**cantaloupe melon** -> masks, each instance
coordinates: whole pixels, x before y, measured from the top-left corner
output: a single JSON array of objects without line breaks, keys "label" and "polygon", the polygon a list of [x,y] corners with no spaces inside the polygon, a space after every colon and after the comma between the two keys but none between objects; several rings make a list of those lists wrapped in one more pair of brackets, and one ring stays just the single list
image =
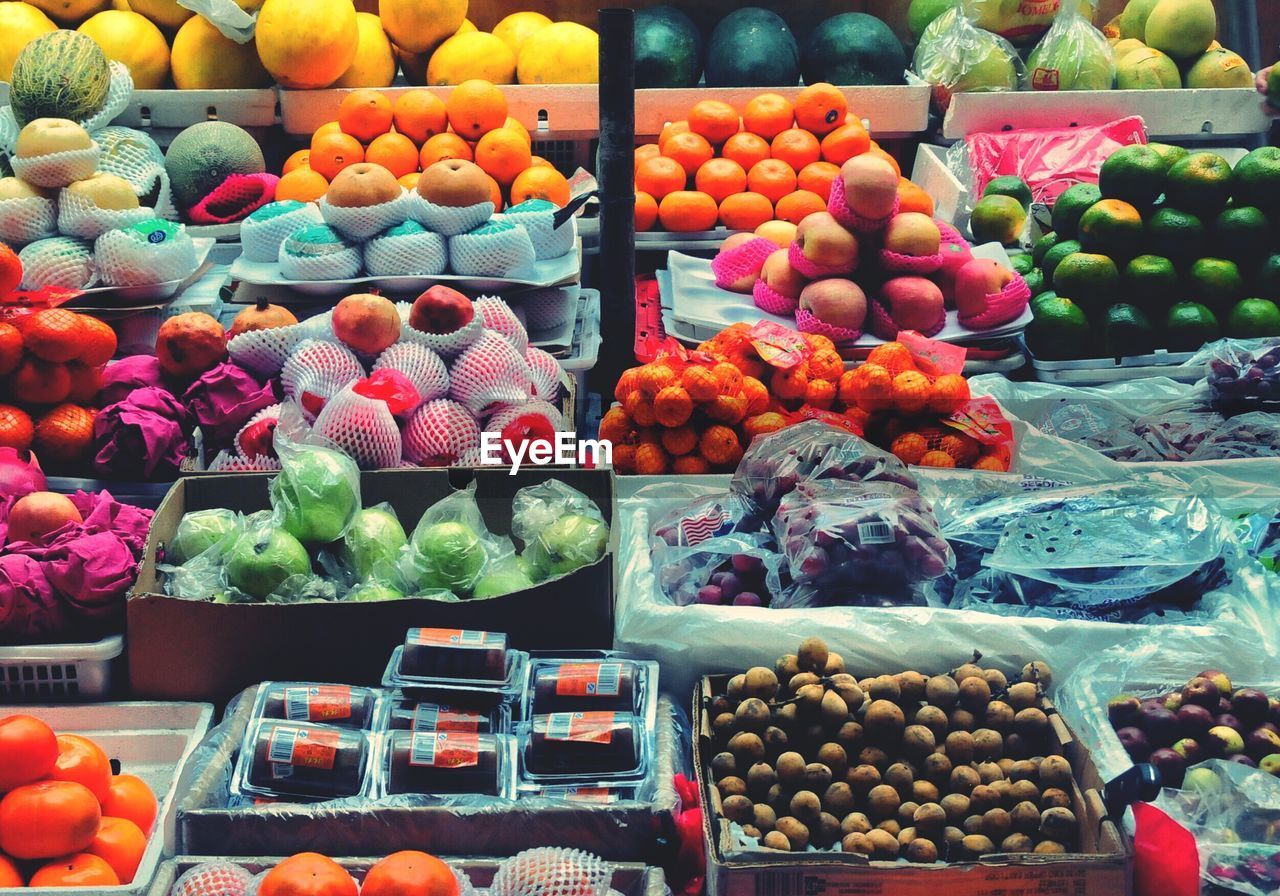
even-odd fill
[{"label": "cantaloupe melon", "polygon": [[41,35],[56,31],[56,26],[43,12],[27,3],[21,2],[0,2],[0,81],[9,81],[15,61],[28,42]]},{"label": "cantaloupe melon", "polygon": [[265,172],[265,161],[258,143],[246,131],[228,122],[208,121],[196,124],[179,133],[170,146],[166,156],[165,166],[176,201],[183,210],[193,207],[232,174],[249,174]]},{"label": "cantaloupe melon", "polygon": [[100,47],[89,36],[61,29],[41,36],[30,42],[18,56],[12,72],[10,102],[19,126],[39,118],[64,118],[76,121],[84,120],[101,110],[105,103],[110,82],[110,70],[107,58]]}]

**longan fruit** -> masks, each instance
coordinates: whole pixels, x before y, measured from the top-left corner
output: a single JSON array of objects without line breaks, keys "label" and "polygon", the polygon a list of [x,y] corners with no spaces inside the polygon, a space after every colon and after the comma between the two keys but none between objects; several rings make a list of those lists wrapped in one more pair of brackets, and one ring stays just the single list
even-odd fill
[{"label": "longan fruit", "polygon": [[1010,813],[1012,830],[1017,833],[1025,835],[1036,835],[1039,831],[1041,813],[1034,803],[1024,801],[1016,804]]},{"label": "longan fruit", "polygon": [[998,763],[988,761],[978,765],[977,770],[982,784],[989,784],[1006,779],[1005,776]]},{"label": "longan fruit", "polygon": [[978,785],[969,792],[969,813],[981,815],[993,808],[999,807],[1001,800],[996,790],[990,785]]},{"label": "longan fruit", "polygon": [[1064,844],[1072,843],[1077,839],[1079,827],[1077,820],[1073,812],[1069,809],[1056,807],[1044,811],[1041,816],[1040,833],[1042,838]]},{"label": "longan fruit", "polygon": [[745,692],[752,697],[759,698],[767,701],[775,698],[779,685],[779,681],[775,672],[765,667],[757,667],[750,668],[745,674]]},{"label": "longan fruit", "polygon": [[1003,672],[997,669],[986,669],[983,673],[983,677],[987,682],[993,694],[1002,692],[1006,689],[1008,684],[1007,679]]},{"label": "longan fruit", "polygon": [[826,677],[845,672],[845,666],[843,658],[839,654],[829,651],[822,673]]},{"label": "longan fruit", "polygon": [[937,744],[932,730],[922,725],[910,725],[904,730],[903,735],[902,747],[907,756],[914,761],[919,761],[932,754]]},{"label": "longan fruit", "polygon": [[865,701],[865,694],[852,676],[845,674],[836,674],[830,683],[831,687],[841,698],[845,703],[847,708],[851,713],[859,710]]},{"label": "longan fruit", "polygon": [[872,828],[870,820],[864,813],[858,812],[851,812],[842,819],[841,826],[842,830],[845,834],[856,833],[868,833]]},{"label": "longan fruit", "polygon": [[862,744],[864,733],[862,725],[857,722],[850,721],[843,724],[836,735],[836,740],[845,750],[847,755],[859,749]]},{"label": "longan fruit", "polygon": [[796,691],[797,705],[802,715],[817,716],[822,706],[824,696],[828,693],[821,684],[805,684]]},{"label": "longan fruit", "polygon": [[998,760],[1002,756],[1004,745],[1004,740],[998,732],[986,728],[973,732],[974,758],[979,762]]},{"label": "longan fruit", "polygon": [[938,707],[930,705],[924,705],[916,713],[912,723],[928,728],[934,734],[935,740],[939,742],[944,739],[948,731],[948,721],[946,713]]},{"label": "longan fruit", "polygon": [[896,789],[886,784],[881,784],[871,788],[867,795],[867,807],[872,818],[887,819],[895,815],[901,803],[901,799]]},{"label": "longan fruit", "polygon": [[753,824],[742,825],[743,834],[757,841],[762,840],[763,833]]},{"label": "longan fruit", "polygon": [[1035,844],[1031,838],[1023,833],[1015,833],[1008,836],[1001,842],[1000,849],[1004,853],[1023,853],[1032,852]]},{"label": "longan fruit", "polygon": [[884,783],[892,787],[900,793],[905,790],[909,791],[914,779],[914,772],[910,765],[904,762],[896,762],[886,769],[883,776]]},{"label": "longan fruit", "polygon": [[975,753],[975,744],[974,735],[966,731],[953,731],[948,734],[944,744],[946,754],[953,764],[957,766],[966,764],[973,761]]},{"label": "longan fruit", "polygon": [[788,687],[791,693],[797,693],[801,687],[808,685],[821,683],[821,678],[816,673],[805,671],[797,674],[790,679],[789,678]]},{"label": "longan fruit", "polygon": [[916,810],[913,816],[913,825],[925,836],[930,836],[935,833],[940,833],[945,826],[948,818],[945,810],[939,803],[924,803]]},{"label": "longan fruit", "polygon": [[908,826],[901,829],[897,837],[899,843],[900,849],[904,849],[919,836],[917,830],[912,826]]},{"label": "longan fruit", "polygon": [[816,826],[811,829],[811,837],[815,846],[821,849],[827,849],[835,845],[842,837],[840,822],[835,816],[827,812],[822,812],[819,817]]},{"label": "longan fruit", "polygon": [[995,846],[989,838],[980,834],[972,834],[964,837],[962,844],[962,848],[969,857],[976,859],[984,855],[990,854],[995,851]]},{"label": "longan fruit", "polygon": [[863,764],[849,770],[846,775],[846,781],[856,795],[866,795],[874,787],[882,783],[882,775],[876,767],[868,764]]},{"label": "longan fruit", "polygon": [[817,761],[828,768],[833,779],[843,779],[848,767],[848,758],[846,750],[838,743],[828,742],[819,747],[817,754]]},{"label": "longan fruit", "polygon": [[762,738],[768,756],[775,757],[786,751],[789,741],[787,734],[781,728],[774,726],[770,726],[764,731]]},{"label": "longan fruit", "polygon": [[895,676],[889,675],[882,675],[875,678],[872,683],[869,694],[870,698],[874,701],[898,701],[901,696],[901,690]]},{"label": "longan fruit", "polygon": [[945,814],[947,823],[953,825],[961,824],[971,811],[970,807],[971,803],[970,799],[967,795],[953,793],[943,796],[939,803]]},{"label": "longan fruit", "polygon": [[754,817],[754,804],[747,796],[735,795],[722,800],[722,809],[724,817],[741,825],[753,823]]},{"label": "longan fruit", "polygon": [[928,864],[935,863],[938,859],[938,849],[933,841],[922,837],[917,837],[907,846],[905,854],[907,860],[913,863]]},{"label": "longan fruit", "polygon": [[891,761],[886,751],[878,747],[868,746],[863,749],[859,754],[858,758],[859,764],[872,765],[882,772],[888,767]]},{"label": "longan fruit", "polygon": [[1044,758],[1039,765],[1038,772],[1040,787],[1047,788],[1063,789],[1070,786],[1073,778],[1070,764],[1063,756],[1050,756]]},{"label": "longan fruit", "polygon": [[954,707],[959,697],[959,691],[958,682],[949,675],[934,675],[926,681],[925,697],[929,704],[948,711]]},{"label": "longan fruit", "polygon": [[866,835],[870,839],[873,849],[872,858],[888,861],[897,859],[899,846],[896,834],[892,834],[884,829],[874,829]]},{"label": "longan fruit", "polygon": [[915,705],[924,700],[928,678],[918,671],[904,671],[896,676],[902,701],[909,705]]},{"label": "longan fruit", "polygon": [[777,817],[775,810],[767,804],[758,803],[754,806],[753,815],[753,824],[760,830],[766,833],[773,830],[776,827]]},{"label": "longan fruit", "polygon": [[825,810],[841,818],[846,816],[853,811],[856,805],[856,800],[851,787],[842,780],[829,785],[822,797],[822,804]]},{"label": "longan fruit", "polygon": [[1025,682],[1036,682],[1043,690],[1048,690],[1052,683],[1052,672],[1049,666],[1041,661],[1034,661],[1024,666],[1021,673],[1021,680]]},{"label": "longan fruit", "polygon": [[1014,782],[1010,785],[1008,799],[1015,803],[1026,801],[1034,803],[1038,803],[1041,795],[1038,787],[1032,781],[1026,780]]},{"label": "longan fruit", "polygon": [[765,758],[765,750],[763,741],[758,734],[747,732],[739,732],[732,737],[727,745],[729,751],[737,758],[739,766],[749,766]]},{"label": "longan fruit", "polygon": [[785,654],[776,660],[774,671],[779,682],[789,682],[795,675],[800,674],[800,669],[798,661],[798,657],[794,654]]},{"label": "longan fruit", "polygon": [[945,752],[935,752],[925,758],[922,764],[921,769],[924,778],[937,787],[942,788],[948,784],[953,767],[953,763]]},{"label": "longan fruit", "polygon": [[726,693],[729,699],[734,701],[741,700],[745,695],[745,674],[739,674],[730,678],[726,687]]},{"label": "longan fruit", "polygon": [[710,767],[712,772],[713,780],[718,781],[726,777],[737,775],[737,761],[733,754],[729,752],[722,752],[715,755],[711,760]]},{"label": "longan fruit", "polygon": [[1039,854],[1066,854],[1066,849],[1063,844],[1049,840],[1042,840],[1034,847],[1033,852]]},{"label": "longan fruit", "polygon": [[761,733],[768,727],[771,720],[771,713],[767,704],[758,697],[749,697],[740,703],[734,715],[735,722],[740,730]]},{"label": "longan fruit", "polygon": [[994,842],[999,842],[1011,833],[1012,825],[1010,813],[1002,808],[993,808],[983,814],[983,833]]},{"label": "longan fruit", "polygon": [[815,637],[809,637],[802,642],[797,652],[798,663],[802,671],[820,673],[825,669],[829,656],[829,651],[827,645],[822,639]]},{"label": "longan fruit", "polygon": [[762,843],[766,848],[783,851],[791,851],[791,845],[788,837],[782,833],[775,830],[765,834]]},{"label": "longan fruit", "polygon": [[982,816],[974,814],[967,817],[961,825],[964,834],[969,835],[982,833]]},{"label": "longan fruit", "polygon": [[1030,760],[1023,760],[1016,760],[1010,768],[1010,773],[1008,777],[1011,782],[1015,782],[1025,780],[1035,781],[1037,777],[1039,766]]},{"label": "longan fruit", "polygon": [[1015,712],[1009,704],[999,700],[994,700],[987,704],[984,714],[984,727],[1004,733],[1012,726],[1015,716]]},{"label": "longan fruit", "polygon": [[971,732],[977,727],[977,721],[973,713],[961,708],[957,708],[952,710],[948,717],[948,726],[951,731],[956,731]]},{"label": "longan fruit", "polygon": [[842,851],[846,853],[872,856],[875,850],[875,846],[868,832],[849,832],[842,838]]},{"label": "longan fruit", "polygon": [[949,792],[970,794],[981,783],[978,773],[972,767],[965,765],[958,765],[953,768],[949,783]]},{"label": "longan fruit", "polygon": [[735,730],[736,724],[736,716],[732,713],[722,713],[714,718],[712,722],[712,728],[714,732],[724,738],[730,737]]},{"label": "longan fruit", "polygon": [[793,851],[803,851],[809,842],[809,832],[808,827],[794,817],[787,816],[778,819],[775,828],[775,832],[780,832],[786,837]]},{"label": "longan fruit", "polygon": [[790,801],[790,810],[792,816],[807,824],[817,821],[822,811],[821,802],[817,794],[807,790],[803,790],[796,793]]},{"label": "longan fruit", "polygon": [[833,777],[831,769],[819,762],[813,762],[806,765],[803,778],[803,785],[806,789],[816,792],[823,792],[832,782]]},{"label": "longan fruit", "polygon": [[1068,792],[1059,788],[1048,788],[1043,791],[1039,804],[1041,809],[1048,809],[1057,807],[1064,808],[1072,808],[1072,799]]},{"label": "longan fruit", "polygon": [[747,784],[742,778],[735,776],[729,776],[722,779],[717,785],[722,797],[727,798],[733,796],[745,796],[747,792]]},{"label": "longan fruit", "polygon": [[984,669],[971,662],[963,664],[958,667],[951,673],[951,677],[955,680],[957,684],[961,684],[966,678],[973,677],[982,677]]},{"label": "longan fruit", "polygon": [[833,690],[824,692],[820,702],[820,716],[824,725],[833,730],[838,730],[849,718],[850,712],[848,706],[841,696]]},{"label": "longan fruit", "polygon": [[959,702],[962,707],[976,714],[983,711],[991,698],[991,690],[985,679],[978,676],[971,676],[962,680],[959,685]]},{"label": "longan fruit", "polygon": [[776,773],[779,783],[790,786],[798,786],[803,782],[806,763],[804,758],[799,752],[790,751],[780,754],[776,763]]},{"label": "longan fruit", "polygon": [[757,795],[767,794],[770,788],[777,783],[777,775],[773,767],[767,763],[763,762],[752,765],[748,772],[746,780],[747,788],[750,793]]},{"label": "longan fruit", "polygon": [[1038,693],[1035,683],[1021,682],[1010,686],[1005,694],[1005,700],[1016,712],[1025,709],[1035,707],[1039,700]]},{"label": "longan fruit", "polygon": [[868,707],[862,723],[868,736],[880,740],[891,740],[901,736],[905,723],[905,719],[902,709],[895,703],[888,699],[875,699]]},{"label": "longan fruit", "polygon": [[913,823],[914,812],[919,808],[919,803],[909,800],[901,803],[898,808],[896,815],[896,819],[903,827],[910,827]]},{"label": "longan fruit", "polygon": [[1038,739],[1048,732],[1050,723],[1046,714],[1040,709],[1032,707],[1018,712],[1014,719],[1014,726],[1017,732],[1028,738]]}]

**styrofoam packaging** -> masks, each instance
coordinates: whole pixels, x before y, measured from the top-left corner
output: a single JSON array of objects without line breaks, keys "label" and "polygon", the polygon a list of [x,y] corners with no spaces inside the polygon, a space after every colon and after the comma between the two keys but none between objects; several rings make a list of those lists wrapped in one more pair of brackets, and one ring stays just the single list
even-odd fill
[{"label": "styrofoam packaging", "polygon": [[370,797],[374,795],[374,777],[371,772],[377,747],[375,739],[365,732],[327,725],[260,718],[250,725],[242,742],[233,778],[232,793],[237,796],[280,798],[286,801],[321,801],[361,796]]},{"label": "styrofoam packaging", "polygon": [[304,203],[292,200],[269,203],[251,214],[240,224],[241,240],[245,257],[254,262],[273,263],[278,262],[281,244],[294,233],[306,226],[324,223],[319,208],[313,203]]},{"label": "styrofoam packaging", "polygon": [[470,795],[512,800],[516,792],[516,740],[509,735],[437,729],[420,731],[390,731],[379,738],[375,791],[378,798],[411,794],[434,796]]},{"label": "styrofoam packaging", "polygon": [[311,682],[264,682],[258,690],[252,715],[256,719],[273,719],[281,721],[314,723],[357,730],[374,731],[382,714],[383,694],[378,690],[341,684],[327,684]]},{"label": "styrofoam packaging", "polygon": [[575,238],[573,219],[566,220],[560,227],[555,227],[555,217],[559,209],[555,204],[545,200],[530,199],[506,210],[503,214],[504,218],[520,225],[529,233],[535,252],[535,257],[540,260],[562,256],[573,249]]}]

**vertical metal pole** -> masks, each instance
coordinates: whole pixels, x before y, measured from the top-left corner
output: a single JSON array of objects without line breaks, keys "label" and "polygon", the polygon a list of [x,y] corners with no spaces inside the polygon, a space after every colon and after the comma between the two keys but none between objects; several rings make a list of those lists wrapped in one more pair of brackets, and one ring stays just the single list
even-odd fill
[{"label": "vertical metal pole", "polygon": [[600,131],[597,164],[600,210],[600,248],[597,271],[602,303],[601,331],[604,345],[592,379],[594,391],[601,391],[605,407],[611,402],[613,386],[621,372],[634,363],[635,313],[634,149],[635,142],[634,13],[630,8],[611,8],[598,10],[600,45],[599,113]]}]

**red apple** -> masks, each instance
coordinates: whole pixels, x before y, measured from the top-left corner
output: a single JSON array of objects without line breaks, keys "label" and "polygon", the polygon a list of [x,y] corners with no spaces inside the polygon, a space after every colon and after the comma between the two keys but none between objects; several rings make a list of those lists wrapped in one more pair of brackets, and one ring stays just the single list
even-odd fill
[{"label": "red apple", "polygon": [[800,307],[809,311],[819,320],[828,324],[853,330],[861,330],[866,318],[867,307],[865,294],[857,284],[847,279],[831,278],[811,282],[800,294]]},{"label": "red apple", "polygon": [[789,299],[797,300],[808,281],[790,265],[787,250],[778,250],[769,256],[762,269],[760,278],[777,293]]},{"label": "red apple", "polygon": [[274,418],[263,418],[254,422],[241,431],[237,438],[237,446],[240,454],[246,457],[276,457],[274,445],[274,433],[279,421]]},{"label": "red apple", "polygon": [[796,240],[805,258],[816,265],[851,270],[856,266],[858,258],[858,242],[854,234],[847,230],[827,211],[811,213],[798,224]]},{"label": "red apple", "polygon": [[885,282],[881,288],[880,296],[889,311],[890,317],[899,328],[925,332],[934,328],[945,314],[944,303],[940,288],[930,280],[917,276],[900,276]]},{"label": "red apple", "polygon": [[43,491],[26,495],[12,505],[7,519],[8,527],[8,543],[26,542],[42,544],[46,537],[66,525],[82,523],[83,519],[75,505],[67,496],[51,492]]},{"label": "red apple", "polygon": [[409,325],[418,331],[442,335],[455,332],[471,323],[475,315],[473,303],[467,296],[446,286],[438,285],[432,287],[419,296],[415,301],[410,312]]},{"label": "red apple", "polygon": [[998,293],[1013,281],[1015,275],[1012,271],[992,259],[973,259],[960,268],[955,277],[955,302],[961,317],[971,317],[987,311],[987,295]]}]

